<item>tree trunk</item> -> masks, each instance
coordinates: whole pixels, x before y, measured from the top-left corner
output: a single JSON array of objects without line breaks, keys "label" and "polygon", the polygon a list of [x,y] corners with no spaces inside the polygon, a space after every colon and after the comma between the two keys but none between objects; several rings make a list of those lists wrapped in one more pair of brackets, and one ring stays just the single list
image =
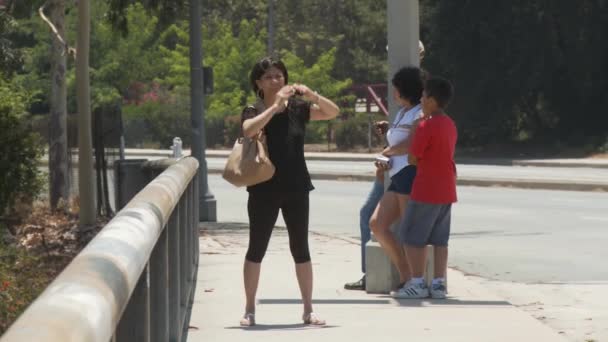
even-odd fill
[{"label": "tree trunk", "polygon": [[[69,162],[67,140],[67,105],[66,72],[67,54],[66,47],[57,38],[54,33],[51,32],[51,83],[50,111],[49,130],[49,178],[50,205],[52,209],[56,209],[60,199],[68,201],[70,193],[70,186],[68,172],[69,171],[68,164]],[[65,39],[65,0],[53,0],[49,2],[50,15],[50,19],[55,26],[59,35]]]},{"label": "tree trunk", "polygon": [[81,228],[94,225],[96,220],[95,189],[92,156],[92,138],[91,119],[90,96],[89,63],[90,27],[90,4],[89,0],[78,0],[78,22],[77,43],[76,66],[77,100],[78,114],[79,178],[79,186],[80,206],[79,219]]}]

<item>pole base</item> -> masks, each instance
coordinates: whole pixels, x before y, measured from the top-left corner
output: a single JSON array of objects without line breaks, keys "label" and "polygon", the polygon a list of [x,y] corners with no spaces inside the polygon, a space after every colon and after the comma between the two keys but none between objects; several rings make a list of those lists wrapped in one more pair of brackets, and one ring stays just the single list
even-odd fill
[{"label": "pole base", "polygon": [[215,198],[212,196],[200,199],[199,204],[199,222],[217,222],[217,204]]}]

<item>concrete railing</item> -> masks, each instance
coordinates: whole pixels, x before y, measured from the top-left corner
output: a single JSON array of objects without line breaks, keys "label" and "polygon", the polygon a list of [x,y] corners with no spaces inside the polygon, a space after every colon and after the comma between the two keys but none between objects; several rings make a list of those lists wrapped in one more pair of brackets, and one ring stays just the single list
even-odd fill
[{"label": "concrete railing", "polygon": [[186,341],[187,332],[196,281],[199,251],[198,238],[198,188],[197,179],[198,161],[189,157],[180,160],[145,162],[141,166],[148,174],[163,171],[135,195],[28,308],[1,338],[0,342],[44,341],[53,342],[164,341]]}]

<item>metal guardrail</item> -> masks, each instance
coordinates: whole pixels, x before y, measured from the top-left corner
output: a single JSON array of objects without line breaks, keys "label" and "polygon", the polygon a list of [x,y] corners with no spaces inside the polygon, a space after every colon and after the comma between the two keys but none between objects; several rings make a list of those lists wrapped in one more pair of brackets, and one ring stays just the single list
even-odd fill
[{"label": "metal guardrail", "polygon": [[186,341],[195,288],[199,252],[198,235],[198,160],[189,157],[178,160],[145,162],[141,167],[148,172],[162,172],[140,191],[98,234],[74,259],[17,320],[0,339],[1,342],[45,341],[54,342]]}]

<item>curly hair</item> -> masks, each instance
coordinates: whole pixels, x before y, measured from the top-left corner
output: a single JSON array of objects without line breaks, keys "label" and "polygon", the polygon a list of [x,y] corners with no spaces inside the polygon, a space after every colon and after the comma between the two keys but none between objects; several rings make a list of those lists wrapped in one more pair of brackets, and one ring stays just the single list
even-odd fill
[{"label": "curly hair", "polygon": [[392,84],[399,92],[401,98],[406,99],[411,103],[415,105],[421,102],[420,100],[424,86],[424,82],[427,77],[426,72],[417,67],[411,66],[406,66],[396,72],[392,79]]}]

